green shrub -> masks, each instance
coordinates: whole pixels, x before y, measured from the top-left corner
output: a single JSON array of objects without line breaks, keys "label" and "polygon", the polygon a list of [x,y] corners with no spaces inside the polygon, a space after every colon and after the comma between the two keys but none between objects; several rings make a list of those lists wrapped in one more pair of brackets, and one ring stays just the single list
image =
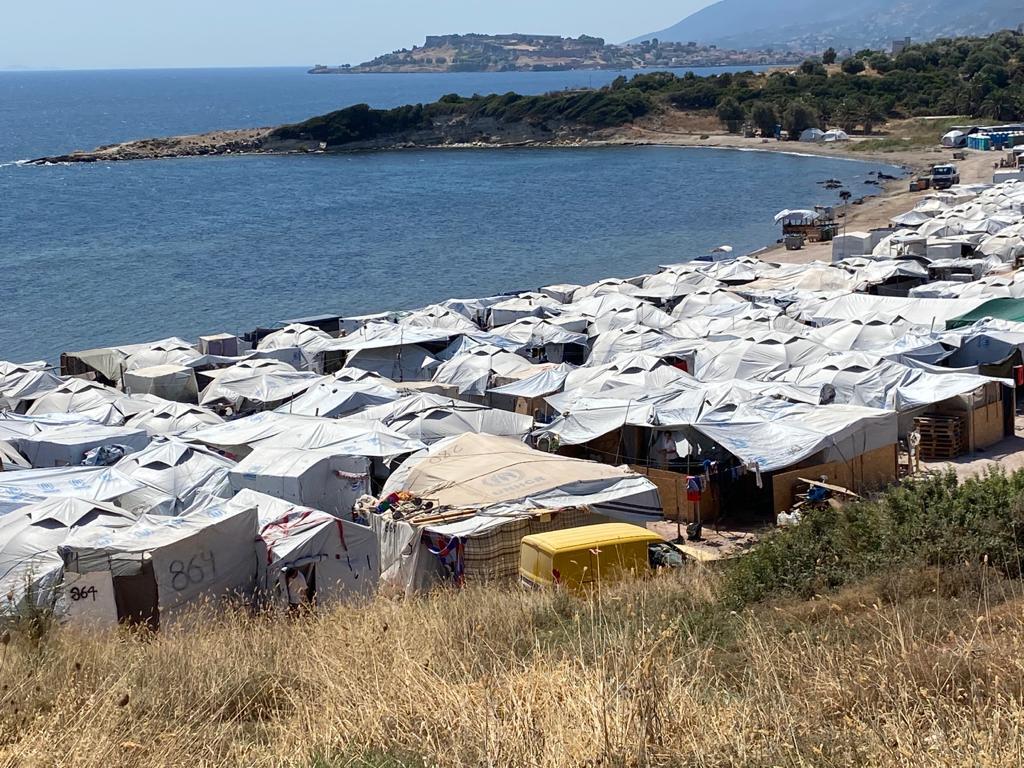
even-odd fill
[{"label": "green shrub", "polygon": [[787,594],[808,597],[869,576],[906,567],[948,567],[986,565],[1013,579],[1022,577],[1021,547],[1024,542],[1024,470],[1010,475],[998,471],[960,484],[953,472],[910,481],[884,492],[878,498],[807,513],[799,525],[774,532],[749,554],[730,565],[726,577],[726,602],[736,606]]}]

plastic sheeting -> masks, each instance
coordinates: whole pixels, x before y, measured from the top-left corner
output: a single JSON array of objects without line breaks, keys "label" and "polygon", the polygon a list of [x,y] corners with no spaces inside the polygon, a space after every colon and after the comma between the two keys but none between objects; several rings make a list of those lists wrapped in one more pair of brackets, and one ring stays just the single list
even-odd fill
[{"label": "plastic sheeting", "polygon": [[71,497],[45,499],[22,507],[0,518],[0,616],[17,613],[24,607],[46,608],[52,606],[63,565],[57,548],[66,542],[71,532],[87,530],[112,530],[133,524],[136,518],[126,511],[106,503]]},{"label": "plastic sheeting", "polygon": [[835,460],[846,461],[872,450],[896,443],[898,438],[898,420],[895,412],[839,405],[824,407],[771,400],[725,408],[704,415],[694,428],[744,462],[755,462],[760,471],[783,470],[815,455],[822,463]]},{"label": "plastic sheeting", "polygon": [[125,372],[123,379],[125,391],[131,394],[141,395],[145,394],[157,396],[166,400],[187,403],[196,403],[198,398],[198,387],[195,373],[192,368],[176,365],[164,365],[136,369]]},{"label": "plastic sheeting", "polygon": [[277,409],[283,413],[336,418],[360,411],[366,408],[394,401],[400,397],[400,393],[394,388],[379,383],[379,379],[371,377],[358,381],[339,381],[335,376],[319,382],[295,399]]},{"label": "plastic sheeting", "polygon": [[283,569],[291,567],[309,571],[312,578],[307,580],[316,585],[316,605],[324,606],[372,595],[376,590],[380,576],[380,547],[377,536],[370,528],[332,516],[320,510],[299,506],[257,492],[245,490],[229,502],[229,508],[241,505],[258,507],[260,522],[260,539],[267,555],[260,559],[260,588],[271,598],[276,597],[283,604],[287,601],[286,585],[282,583]]}]

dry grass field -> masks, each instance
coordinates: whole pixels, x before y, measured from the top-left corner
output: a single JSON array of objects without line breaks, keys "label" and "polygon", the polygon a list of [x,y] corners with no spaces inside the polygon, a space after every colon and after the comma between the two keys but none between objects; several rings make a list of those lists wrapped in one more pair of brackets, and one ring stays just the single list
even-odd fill
[{"label": "dry grass field", "polygon": [[0,761],[3,765],[130,766],[552,766],[1020,766],[1024,747],[1024,598],[1019,585],[983,569],[916,570],[861,583],[823,598],[762,603],[736,613],[721,606],[722,577],[696,566],[676,574],[619,586],[590,601],[511,588],[479,588],[400,601],[382,597],[370,604],[302,618],[197,615],[203,629],[146,635],[126,631],[85,635],[66,630],[13,631],[0,651]]}]

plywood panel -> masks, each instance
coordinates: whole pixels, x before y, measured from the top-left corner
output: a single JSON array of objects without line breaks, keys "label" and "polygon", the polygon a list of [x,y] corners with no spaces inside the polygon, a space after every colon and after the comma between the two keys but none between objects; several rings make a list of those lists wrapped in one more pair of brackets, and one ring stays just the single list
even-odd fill
[{"label": "plywood panel", "polygon": [[973,426],[973,433],[975,450],[987,448],[1003,440],[1004,422],[1003,404],[1000,400],[974,410],[971,415]]},{"label": "plywood panel", "polygon": [[773,508],[775,513],[790,509],[796,500],[796,491],[801,484],[799,478],[815,480],[825,477],[825,482],[847,488],[859,494],[863,494],[880,489],[896,481],[898,474],[898,462],[897,446],[893,444],[863,454],[848,462],[834,462],[777,473],[772,478]]}]

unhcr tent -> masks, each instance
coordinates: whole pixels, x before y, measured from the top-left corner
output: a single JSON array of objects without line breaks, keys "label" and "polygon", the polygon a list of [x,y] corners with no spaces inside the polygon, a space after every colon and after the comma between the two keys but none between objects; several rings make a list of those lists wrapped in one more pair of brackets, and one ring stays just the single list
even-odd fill
[{"label": "unhcr tent", "polygon": [[223,419],[212,411],[201,406],[167,401],[155,402],[151,409],[132,416],[125,424],[130,427],[144,430],[151,435],[175,435],[204,427],[224,423]]},{"label": "unhcr tent", "polygon": [[231,461],[202,447],[185,443],[175,438],[156,438],[145,450],[128,455],[115,465],[116,471],[145,487],[120,497],[120,505],[136,510],[169,515],[179,514],[190,507],[200,498],[211,496],[226,497],[231,495],[227,472],[235,465]]},{"label": "unhcr tent", "polygon": [[531,417],[503,410],[427,393],[421,393],[387,404],[375,407],[349,417],[344,421],[353,423],[378,421],[391,430],[430,445],[442,439],[468,433],[482,433],[523,439],[532,430],[533,422]]},{"label": "unhcr tent", "polygon": [[142,450],[150,441],[150,437],[144,430],[125,427],[117,427],[91,423],[80,423],[46,428],[33,435],[15,439],[16,446],[34,467],[55,467],[81,464],[88,452],[99,447],[122,446],[127,452]]},{"label": "unhcr tent", "polygon": [[407,491],[418,497],[434,501],[438,506],[462,509],[482,509],[504,507],[561,509],[566,507],[589,506],[609,516],[632,521],[658,519],[663,515],[656,487],[647,479],[624,467],[617,467],[550,454],[532,449],[517,440],[486,435],[466,434],[441,441],[406,460],[389,478],[382,492],[385,496],[393,492]]},{"label": "unhcr tent", "polygon": [[376,590],[380,575],[380,548],[376,534],[368,527],[330,515],[320,510],[295,505],[287,501],[250,490],[243,490],[228,503],[229,508],[254,506],[259,510],[260,530],[259,538],[266,552],[260,561],[258,585],[266,597],[282,603],[287,603],[287,590],[282,573],[287,567],[302,571],[310,590],[312,602],[322,606],[372,595]]},{"label": "unhcr tent", "polygon": [[133,524],[136,518],[126,511],[108,503],[72,497],[55,497],[26,505],[0,518],[0,616],[14,614],[27,607],[44,608],[52,606],[63,564],[56,550],[72,532],[87,530],[109,531]]},{"label": "unhcr tent", "polygon": [[380,424],[352,423],[329,419],[265,412],[190,433],[189,439],[242,457],[258,446],[311,449],[328,448],[338,455],[377,457],[392,457],[421,450],[425,445],[418,440],[397,433]]},{"label": "unhcr tent", "polygon": [[262,493],[293,503],[310,507],[341,516],[349,516],[357,499],[370,492],[370,462],[369,458],[339,455],[329,450],[306,450],[295,448],[277,448],[263,447],[255,450],[230,471],[230,485],[236,492],[248,489]]},{"label": "unhcr tent", "polygon": [[292,401],[280,406],[278,410],[283,413],[332,418],[337,418],[367,408],[396,400],[400,395],[396,389],[380,383],[380,379],[367,374],[367,378],[356,381],[339,381],[334,376],[321,381]]},{"label": "unhcr tent", "polygon": [[144,622],[156,627],[203,598],[252,595],[256,582],[258,565],[257,546],[258,527],[256,507],[230,508],[214,505],[191,510],[181,517],[142,516],[131,526],[115,530],[86,530],[72,534],[59,549],[64,566],[66,587],[95,588],[95,602],[107,609],[104,614],[93,614],[91,618],[111,624],[120,621]]},{"label": "unhcr tent", "polygon": [[88,500],[109,501],[139,488],[141,484],[107,467],[77,466],[9,471],[0,473],[0,517],[23,506],[51,498],[71,496]]}]

